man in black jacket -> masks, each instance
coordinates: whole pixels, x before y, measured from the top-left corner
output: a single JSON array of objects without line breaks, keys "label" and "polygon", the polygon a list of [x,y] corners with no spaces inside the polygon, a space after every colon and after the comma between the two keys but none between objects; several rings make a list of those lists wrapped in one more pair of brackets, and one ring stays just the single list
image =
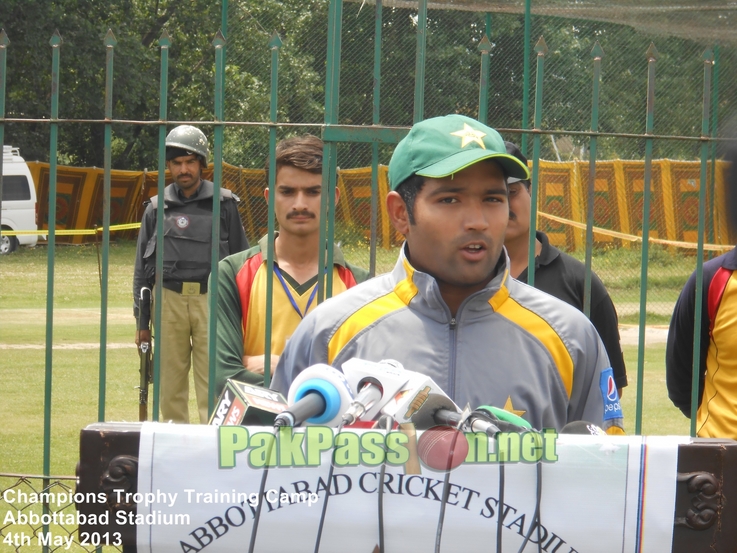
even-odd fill
[{"label": "man in black jacket", "polygon": [[[157,340],[157,347],[161,347],[160,401],[162,420],[183,423],[189,423],[189,371],[192,366],[200,423],[207,423],[208,397],[208,310],[207,293],[211,262],[212,219],[214,184],[201,178],[202,169],[207,167],[208,142],[204,134],[194,126],[182,125],[172,130],[166,138],[166,166],[175,182],[168,185],[164,191],[163,280],[161,334]],[[157,197],[153,197],[143,215],[136,253],[133,290],[134,296],[134,314],[139,321],[135,344],[152,341],[148,321],[141,318],[138,303],[142,286],[152,287],[155,282]],[[228,190],[220,189],[220,230],[219,259],[249,248],[237,208],[238,198]]]},{"label": "man in black jacket", "polygon": [[[584,302],[585,265],[550,244],[547,236],[542,231],[536,231],[535,274],[534,287],[560,299],[582,311]],[[509,191],[509,222],[505,238],[505,247],[510,258],[511,276],[527,284],[531,200],[529,180],[521,180],[509,177],[508,181]],[[591,285],[590,319],[602,339],[613,370],[615,382],[621,399],[623,389],[627,384],[626,370],[621,349],[617,313],[605,287],[597,275],[592,272]],[[527,165],[527,160],[516,145],[506,141],[507,152]]]}]

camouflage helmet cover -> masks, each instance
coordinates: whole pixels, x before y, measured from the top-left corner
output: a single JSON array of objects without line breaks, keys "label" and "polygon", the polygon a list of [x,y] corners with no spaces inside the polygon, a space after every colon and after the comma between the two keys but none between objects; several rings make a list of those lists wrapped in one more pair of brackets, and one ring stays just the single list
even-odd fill
[{"label": "camouflage helmet cover", "polygon": [[180,125],[171,130],[166,138],[165,144],[166,148],[180,148],[202,157],[203,165],[207,166],[208,146],[208,141],[204,133],[194,126],[188,125]]}]

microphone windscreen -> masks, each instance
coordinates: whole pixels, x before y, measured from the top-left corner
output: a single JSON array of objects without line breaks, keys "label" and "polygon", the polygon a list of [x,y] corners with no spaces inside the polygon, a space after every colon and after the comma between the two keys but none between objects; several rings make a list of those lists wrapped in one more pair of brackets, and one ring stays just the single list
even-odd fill
[{"label": "microphone windscreen", "polygon": [[325,409],[319,414],[304,421],[305,425],[321,425],[337,427],[341,421],[342,415],[349,407],[353,399],[351,392],[344,376],[340,371],[326,364],[317,364],[309,367],[300,373],[291,384],[288,395],[288,402],[290,406],[295,404],[298,400],[311,393],[316,393],[321,395],[325,401]]},{"label": "microphone windscreen", "polygon": [[576,434],[583,435],[606,436],[606,432],[598,426],[592,423],[584,421],[574,421],[565,425],[561,430],[561,434]]}]

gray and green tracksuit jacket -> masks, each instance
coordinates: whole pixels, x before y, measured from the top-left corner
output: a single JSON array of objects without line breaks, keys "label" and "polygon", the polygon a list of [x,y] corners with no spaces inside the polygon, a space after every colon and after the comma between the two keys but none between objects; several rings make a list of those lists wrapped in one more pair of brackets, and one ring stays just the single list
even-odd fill
[{"label": "gray and green tracksuit jacket", "polygon": [[403,250],[393,271],[365,282],[322,304],[302,321],[287,344],[276,369],[272,386],[286,395],[290,385],[299,372],[316,363],[327,363],[337,368],[353,357],[374,361],[396,359],[406,368],[428,375],[460,406],[494,405],[518,413],[536,429],[553,428],[559,430],[569,422],[583,420],[597,424],[612,434],[622,433],[623,419],[616,386],[606,352],[594,327],[581,312],[562,301],[511,278],[508,270],[509,262],[505,253],[497,274],[485,288],[466,298],[454,318],[443,300],[434,277],[413,268]]}]

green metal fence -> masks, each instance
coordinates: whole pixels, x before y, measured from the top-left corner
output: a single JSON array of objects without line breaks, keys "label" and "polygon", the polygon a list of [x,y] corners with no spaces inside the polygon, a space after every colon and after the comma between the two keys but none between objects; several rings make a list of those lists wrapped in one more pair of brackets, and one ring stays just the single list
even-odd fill
[{"label": "green metal fence", "polygon": [[[50,172],[44,376],[42,489],[63,482],[51,475],[53,423],[52,393],[56,386],[54,340],[57,174],[60,130],[81,126],[103,129],[104,186],[97,408],[99,421],[106,420],[108,353],[108,298],[110,235],[110,176],[116,139],[136,127],[142,135],[157,138],[158,168],[164,168],[164,140],[168,126],[185,122],[201,126],[213,137],[216,188],[221,185],[223,160],[245,167],[263,167],[267,154],[272,162],[269,180],[273,186],[275,145],[278,139],[303,131],[322,135],[325,145],[322,243],[340,240],[357,246],[356,260],[377,273],[387,268],[377,260],[378,170],[414,121],[453,112],[475,116],[501,131],[506,138],[519,142],[532,161],[533,226],[537,204],[540,159],[580,159],[588,162],[586,248],[577,254],[614,289],[623,267],[610,265],[609,249],[595,243],[593,229],[598,223],[594,202],[597,160],[623,158],[644,161],[641,232],[643,241],[627,292],[637,298],[633,317],[639,325],[638,365],[629,367],[631,388],[636,388],[635,432],[642,431],[643,379],[646,322],[649,311],[666,320],[675,298],[672,291],[660,298],[661,287],[648,281],[654,255],[648,241],[651,225],[651,188],[653,159],[660,157],[699,161],[697,246],[695,257],[668,249],[666,253],[680,262],[673,289],[695,269],[700,276],[705,244],[714,234],[707,198],[714,202],[714,171],[708,171],[718,154],[718,128],[737,104],[737,69],[734,31],[720,31],[717,39],[687,36],[681,24],[670,37],[667,29],[616,23],[616,15],[584,14],[571,2],[450,3],[317,0],[313,2],[222,0],[219,22],[210,18],[212,44],[201,66],[211,81],[213,105],[210,118],[170,120],[169,101],[178,95],[169,88],[171,36],[165,29],[159,36],[158,112],[141,119],[117,118],[114,62],[130,71],[111,30],[99,44],[106,51],[103,118],[59,117],[65,91],[61,84],[64,50],[63,29],[51,36],[50,74],[47,113],[24,115],[13,98],[13,77],[5,62],[14,55],[11,35],[0,34],[0,140],[19,141],[23,127],[48,127]],[[338,168],[372,167],[368,241],[360,229],[338,227],[331,215]],[[156,348],[152,413],[158,418],[160,348]],[[734,24],[735,8],[726,6],[711,13],[719,30],[723,14]],[[211,309],[217,304],[217,258],[213,250]],[[31,477],[1,476],[12,479],[3,489],[29,484]],[[269,249],[273,249],[274,208],[268,208]],[[162,246],[157,247],[157,291],[161,290]],[[158,195],[163,203],[164,171],[159,171]],[[163,237],[163,210],[156,221],[159,240]],[[325,267],[332,265],[331,248],[326,249]],[[217,334],[215,317],[210,319],[210,334]],[[157,293],[155,320],[160,321],[160,303]],[[214,351],[214,342],[210,344],[212,382]],[[12,98],[12,114],[8,115],[6,98]],[[213,226],[213,241],[217,244],[219,227]],[[7,526],[0,525],[0,536],[7,535]],[[702,309],[697,290],[697,315]],[[151,82],[148,96],[157,94]],[[695,12],[684,11],[684,21]],[[2,366],[0,374],[13,369]]]}]

